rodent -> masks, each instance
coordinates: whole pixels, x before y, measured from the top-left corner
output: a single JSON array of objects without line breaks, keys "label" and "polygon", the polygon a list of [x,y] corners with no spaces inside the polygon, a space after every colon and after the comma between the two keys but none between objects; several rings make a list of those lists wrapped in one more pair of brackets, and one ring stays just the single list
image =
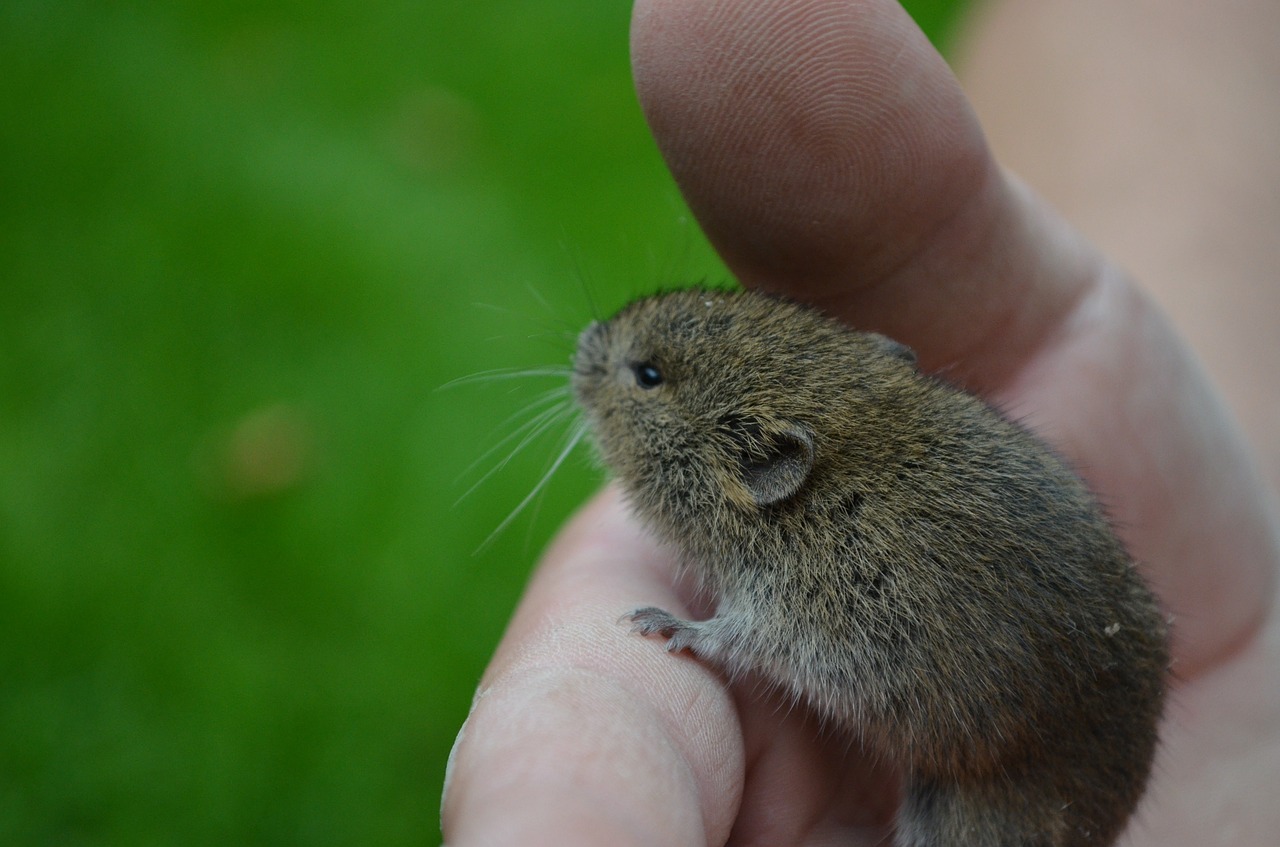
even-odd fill
[{"label": "rodent", "polygon": [[582,332],[574,358],[572,385],[600,453],[644,525],[677,550],[683,563],[717,601],[713,618],[685,621],[659,608],[640,608],[628,616],[636,633],[659,636],[731,675],[755,672],[792,692],[905,773],[895,837],[901,847],[1110,845],[1119,836],[1142,794],[1152,766],[1169,667],[1167,622],[1094,498],[1071,469],[1034,435],[970,394],[919,371],[912,350],[879,334],[855,331],[808,306],[750,291],[690,289],[642,298]]}]

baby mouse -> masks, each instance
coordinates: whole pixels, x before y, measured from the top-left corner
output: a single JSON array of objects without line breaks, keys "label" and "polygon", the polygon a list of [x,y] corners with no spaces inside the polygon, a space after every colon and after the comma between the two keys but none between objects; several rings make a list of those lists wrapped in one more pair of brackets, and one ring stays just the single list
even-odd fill
[{"label": "baby mouse", "polygon": [[754,672],[792,692],[873,752],[901,766],[905,782],[895,833],[900,847],[1069,847],[1113,844],[1142,795],[1152,764],[1169,663],[1166,626],[1155,601],[1082,481],[1038,439],[973,396],[918,371],[911,350],[883,336],[853,330],[806,306],[757,293],[691,289],[641,299],[582,332],[573,364],[573,388],[601,453],[643,523],[677,550],[683,563],[717,601],[709,620],[689,622],[655,607],[632,612],[633,631],[661,638],[734,676]]}]

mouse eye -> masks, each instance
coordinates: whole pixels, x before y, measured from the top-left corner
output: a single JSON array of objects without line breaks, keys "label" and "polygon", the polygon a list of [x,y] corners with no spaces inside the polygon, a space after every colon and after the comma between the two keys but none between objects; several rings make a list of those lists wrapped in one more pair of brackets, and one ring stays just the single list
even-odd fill
[{"label": "mouse eye", "polygon": [[637,385],[645,389],[651,389],[661,385],[663,381],[663,377],[661,373],[654,365],[647,363],[640,363],[632,366]]}]

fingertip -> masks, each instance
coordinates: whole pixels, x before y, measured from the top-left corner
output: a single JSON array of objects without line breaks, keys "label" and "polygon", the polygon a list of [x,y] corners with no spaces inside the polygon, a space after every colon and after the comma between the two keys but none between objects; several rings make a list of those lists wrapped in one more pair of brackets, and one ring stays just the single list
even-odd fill
[{"label": "fingertip", "polygon": [[[655,828],[642,811],[655,800],[650,757],[661,758],[662,739],[641,709],[591,671],[560,668],[527,668],[497,681],[479,696],[458,742],[454,770],[442,808],[443,833],[454,847],[509,844],[618,844],[675,843],[670,837],[688,842],[692,811],[686,804],[670,803],[662,827]],[[664,761],[668,780],[694,795],[687,771]]]},{"label": "fingertip", "polygon": [[565,845],[685,843],[720,843],[728,835],[741,773],[739,734],[727,693],[709,684],[694,663],[673,662],[656,645],[610,632],[608,627],[562,626],[545,632],[522,652],[524,660],[511,664],[482,689],[457,743],[441,814],[444,836],[456,847],[509,843]]},{"label": "fingertip", "polygon": [[441,817],[445,834],[452,847],[513,843],[571,845],[584,844],[722,843],[731,826],[742,775],[741,733],[732,699],[719,676],[693,659],[669,656],[659,641],[631,635],[616,619],[631,609],[651,603],[679,604],[666,554],[634,523],[616,490],[605,489],[572,519],[544,557],[483,681],[452,753]]},{"label": "fingertip", "polygon": [[851,266],[867,281],[892,272],[983,180],[990,163],[980,130],[945,62],[897,3],[822,0],[638,0],[632,24],[633,67],[639,96],[663,154],[710,238],[744,282],[822,292],[836,278],[846,287]]}]

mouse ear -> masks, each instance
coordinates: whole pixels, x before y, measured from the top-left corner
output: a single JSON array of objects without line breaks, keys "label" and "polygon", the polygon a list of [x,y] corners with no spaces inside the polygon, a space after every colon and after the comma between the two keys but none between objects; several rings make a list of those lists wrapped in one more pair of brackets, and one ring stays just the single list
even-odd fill
[{"label": "mouse ear", "polygon": [[758,506],[768,506],[790,498],[800,489],[809,476],[814,464],[813,436],[809,428],[793,423],[786,423],[780,429],[760,432],[758,443],[752,445],[753,449],[744,452],[742,458],[743,483]]},{"label": "mouse ear", "polygon": [[908,346],[886,336],[875,333],[867,333],[877,350],[891,357],[896,358],[914,366],[917,362],[916,353]]}]

